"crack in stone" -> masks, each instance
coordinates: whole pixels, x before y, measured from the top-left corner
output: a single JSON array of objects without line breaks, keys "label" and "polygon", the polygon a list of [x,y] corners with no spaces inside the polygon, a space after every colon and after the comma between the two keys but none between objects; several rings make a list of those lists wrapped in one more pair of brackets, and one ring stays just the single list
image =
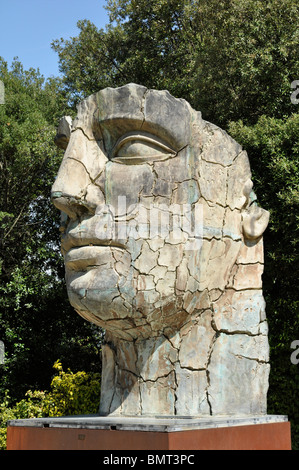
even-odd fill
[{"label": "crack in stone", "polygon": [[239,354],[235,354],[235,357],[239,358],[243,358],[245,359],[254,361],[261,364],[268,364],[269,362],[270,361],[266,361],[258,358],[248,357],[244,355]]},{"label": "crack in stone", "polygon": [[144,124],[146,119],[145,114],[145,105],[147,93],[148,95],[150,91],[147,87],[142,97],[141,103],[141,107],[140,110],[143,115],[143,120],[140,128],[141,130]]},{"label": "crack in stone", "polygon": [[82,131],[83,135],[88,139],[86,140],[93,142],[97,140],[94,137],[93,139],[89,138],[89,137],[85,132],[83,128],[79,126],[76,126],[76,127],[72,129],[72,133],[76,132],[78,130]]}]

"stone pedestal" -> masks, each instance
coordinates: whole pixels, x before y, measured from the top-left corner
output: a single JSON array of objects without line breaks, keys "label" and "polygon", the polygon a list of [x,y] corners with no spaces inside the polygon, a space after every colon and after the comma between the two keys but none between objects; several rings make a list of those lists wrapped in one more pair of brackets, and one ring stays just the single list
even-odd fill
[{"label": "stone pedestal", "polygon": [[286,416],[267,415],[265,416],[235,417],[186,418],[182,417],[160,417],[153,418],[82,416],[55,418],[43,418],[19,420],[13,420],[8,423],[7,450],[158,450],[291,450],[290,424]]}]

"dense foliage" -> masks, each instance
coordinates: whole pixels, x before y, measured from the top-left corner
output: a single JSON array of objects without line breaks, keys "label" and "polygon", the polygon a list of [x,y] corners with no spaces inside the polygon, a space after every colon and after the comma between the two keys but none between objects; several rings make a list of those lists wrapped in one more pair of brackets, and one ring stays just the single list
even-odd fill
[{"label": "dense foliage", "polygon": [[20,399],[28,389],[45,388],[49,385],[52,365],[58,357],[74,370],[99,368],[98,333],[93,327],[75,315],[67,300],[64,281],[64,269],[59,247],[59,215],[50,202],[50,189],[63,156],[54,145],[57,121],[66,108],[66,100],[62,97],[60,80],[52,79],[46,81],[34,70],[24,71],[20,63],[14,62],[10,71],[5,62],[0,60],[0,78],[5,86],[5,104],[0,105],[0,165],[1,171],[0,204],[0,338],[5,345],[6,359],[5,364],[0,366],[0,398],[7,388],[15,399]]},{"label": "dense foliage", "polygon": [[131,82],[159,89],[166,89],[175,96],[187,99],[194,108],[202,111],[204,118],[217,124],[226,125],[228,121],[242,119],[253,124],[262,113],[280,118],[294,111],[290,99],[290,83],[298,78],[299,60],[298,52],[299,40],[299,6],[297,0],[177,0],[107,0],[110,22],[106,30],[99,29],[89,21],[80,21],[78,25],[80,32],[79,36],[68,40],[56,40],[53,45],[58,54],[66,88],[75,100],[79,97],[86,96],[107,86],[118,86]]},{"label": "dense foliage", "polygon": [[100,373],[88,373],[80,371],[74,374],[71,370],[65,372],[60,361],[55,361],[54,368],[56,372],[51,383],[50,391],[28,390],[24,398],[12,406],[7,392],[4,399],[0,405],[0,449],[6,449],[6,425],[7,421],[15,419],[37,418],[42,417],[65,416],[97,413],[100,399]]},{"label": "dense foliage", "polygon": [[204,118],[226,129],[248,151],[256,190],[261,206],[271,212],[270,224],[265,234],[265,272],[263,278],[270,332],[271,360],[271,371],[269,395],[269,413],[288,414],[292,422],[294,448],[298,446],[299,412],[296,400],[298,393],[298,367],[290,361],[292,341],[299,339],[298,277],[299,273],[299,212],[299,162],[299,119],[298,108],[291,102],[292,82],[299,79],[299,4],[296,0],[145,0],[108,0],[109,24],[104,32],[88,21],[78,22],[79,34],[75,39],[55,41],[53,47],[58,52],[65,88],[74,101],[106,86],[120,86],[129,82],[135,82],[152,88],[166,89],[175,96],[187,99],[194,108],[201,111]]},{"label": "dense foliage", "polygon": [[229,129],[231,135],[246,148],[249,154],[255,183],[255,190],[258,195],[261,206],[270,211],[271,217],[269,227],[264,235],[265,267],[263,278],[263,285],[269,328],[270,356],[271,363],[270,386],[268,396],[268,413],[288,415],[292,422],[292,435],[294,448],[299,446],[299,410],[296,398],[299,394],[299,374],[298,365],[292,363],[290,357],[292,352],[291,345],[292,341],[299,339],[299,297],[298,292],[299,264],[299,113],[283,119],[278,119],[262,116],[254,126],[246,126],[241,121],[231,123]]}]

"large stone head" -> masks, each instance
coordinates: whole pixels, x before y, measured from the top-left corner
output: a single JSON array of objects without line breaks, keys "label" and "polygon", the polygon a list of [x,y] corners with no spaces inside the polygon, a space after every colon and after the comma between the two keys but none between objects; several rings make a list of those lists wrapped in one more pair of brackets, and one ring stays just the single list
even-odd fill
[{"label": "large stone head", "polygon": [[129,340],[162,335],[171,336],[195,315],[221,296],[234,280],[237,259],[243,247],[261,236],[268,222],[268,214],[256,206],[252,189],[251,174],[247,155],[238,144],[221,129],[203,120],[200,113],[193,110],[186,101],[172,97],[168,92],[151,90],[133,83],[116,89],[108,88],[96,93],[79,104],[77,118],[72,122],[68,117],[61,120],[56,143],[66,149],[63,161],[52,190],[53,203],[62,211],[62,249],[65,261],[67,286],[70,302],[79,314],[109,331],[118,338]]},{"label": "large stone head", "polygon": [[70,302],[81,316],[107,330],[102,351],[101,413],[128,415],[192,415],[265,413],[269,368],[267,328],[262,290],[263,254],[262,234],[268,224],[268,213],[257,206],[252,187],[250,167],[246,152],[224,131],[206,121],[183,100],[174,98],[167,91],[157,91],[133,84],[114,89],[107,88],[89,97],[79,105],[77,119],[63,118],[58,129],[57,144],[65,149],[65,154],[52,191],[53,202],[62,212],[62,250],[65,260],[67,288]]}]

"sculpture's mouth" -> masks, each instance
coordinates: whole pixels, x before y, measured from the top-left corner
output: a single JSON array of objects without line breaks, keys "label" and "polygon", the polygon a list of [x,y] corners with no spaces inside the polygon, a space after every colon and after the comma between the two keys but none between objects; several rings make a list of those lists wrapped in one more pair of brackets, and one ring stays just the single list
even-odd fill
[{"label": "sculpture's mouth", "polygon": [[65,262],[65,266],[67,270],[78,271],[82,272],[97,268],[102,267],[113,264],[116,260],[113,255],[113,251],[117,250],[123,252],[124,247],[117,244],[113,244],[112,242],[108,244],[94,245],[93,244],[74,247],[67,251],[64,257]]},{"label": "sculpture's mouth", "polygon": [[94,236],[89,236],[85,232],[83,235],[78,231],[72,231],[62,236],[61,243],[61,248],[64,255],[66,255],[70,250],[82,247],[114,247],[122,249],[126,248],[122,239],[122,241],[115,240],[107,238],[97,238]]}]

